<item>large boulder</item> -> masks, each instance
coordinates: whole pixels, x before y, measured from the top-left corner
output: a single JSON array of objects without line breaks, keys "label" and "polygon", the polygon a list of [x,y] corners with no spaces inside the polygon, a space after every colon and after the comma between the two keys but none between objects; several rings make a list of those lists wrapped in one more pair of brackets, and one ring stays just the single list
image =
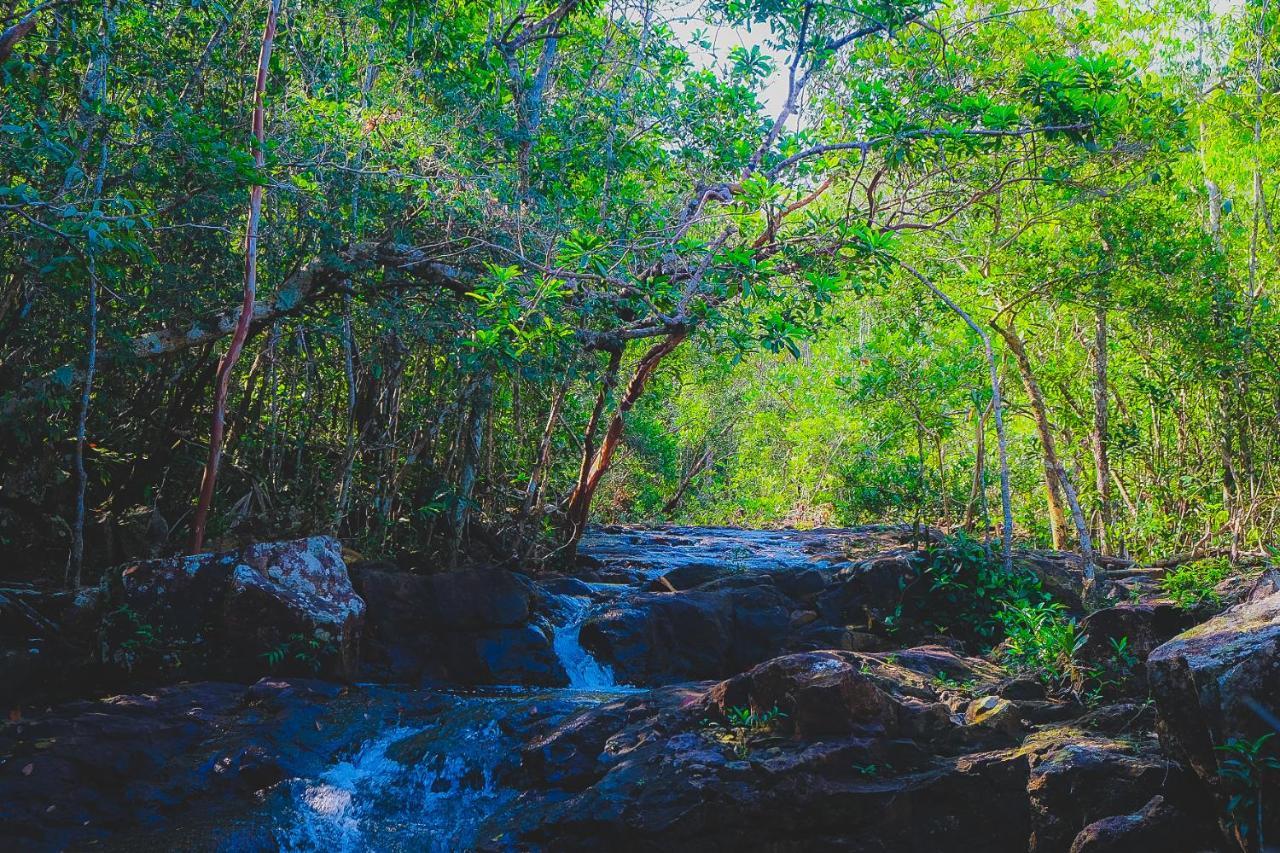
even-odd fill
[{"label": "large boulder", "polygon": [[1077,660],[1096,672],[1103,680],[1106,694],[1114,696],[1145,696],[1148,692],[1145,663],[1154,649],[1193,624],[1186,612],[1169,603],[1125,603],[1095,611],[1087,616],[1080,625],[1084,638],[1077,652]]},{"label": "large boulder", "polygon": [[98,654],[97,634],[102,614],[102,597],[98,588],[90,587],[74,591],[48,591],[17,587],[0,591],[0,707],[6,707],[10,700],[29,700],[34,696],[49,698],[79,694],[98,685],[102,675]]},{"label": "large boulder", "polygon": [[1169,853],[1193,853],[1213,849],[1213,843],[1204,837],[1200,826],[1188,818],[1183,812],[1167,803],[1163,796],[1156,795],[1140,809],[1131,813],[1104,818],[1090,824],[1080,831],[1072,842],[1069,853],[1124,853],[1147,850]]},{"label": "large boulder", "polygon": [[1028,849],[1032,853],[1065,853],[1081,830],[1093,822],[1115,814],[1138,809],[1159,793],[1174,801],[1185,800],[1187,793],[1186,778],[1180,767],[1161,756],[1154,738],[1115,738],[1086,733],[1075,727],[1067,726],[1042,731],[1028,739],[1023,748],[1031,765],[1027,791],[1031,806],[1032,828]]},{"label": "large boulder", "polygon": [[[1193,769],[1203,782],[1224,800],[1236,791],[1221,773],[1222,762],[1231,756],[1219,748],[1236,738],[1251,741],[1275,731],[1268,721],[1280,717],[1280,593],[1269,593],[1250,599],[1179,635],[1151,652],[1147,664],[1148,676],[1157,707],[1161,739],[1173,755]],[[1280,808],[1271,807],[1266,816],[1266,835],[1280,837]]]},{"label": "large boulder", "polygon": [[519,684],[564,686],[569,680],[554,652],[549,630],[533,619],[534,602],[530,585],[511,572],[491,568],[424,575],[375,564],[353,566],[353,582],[370,606],[365,635],[365,664],[370,676],[387,680],[416,682],[427,680],[472,684]]},{"label": "large boulder", "polygon": [[327,536],[292,541],[254,544],[239,550],[136,562],[107,572],[102,583],[107,604],[102,627],[102,652],[105,662],[138,675],[209,675],[247,681],[273,672],[349,678],[355,675],[366,603],[353,591],[338,541]]},{"label": "large boulder", "polygon": [[765,579],[739,584],[728,584],[681,593],[641,593],[594,615],[583,624],[579,640],[598,660],[611,666],[619,682],[634,684],[662,684],[686,680],[720,678],[753,665],[783,650],[791,625],[792,601]]}]

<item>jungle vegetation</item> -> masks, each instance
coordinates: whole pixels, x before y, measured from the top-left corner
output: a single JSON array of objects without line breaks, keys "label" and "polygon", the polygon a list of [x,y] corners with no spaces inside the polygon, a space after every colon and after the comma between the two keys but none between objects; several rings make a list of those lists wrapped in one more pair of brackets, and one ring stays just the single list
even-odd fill
[{"label": "jungle vegetation", "polygon": [[1274,200],[1280,192],[1280,3],[1165,0],[1096,3],[863,0],[318,0],[0,0],[0,547],[8,574],[74,584],[125,558],[317,532],[335,533],[357,552],[451,565],[472,556],[527,563],[563,559],[590,521],[814,526],[912,520],[1002,541],[1151,560],[1189,554],[1247,560],[1267,553],[1280,511],[1280,315],[1271,295],[1280,267]]}]

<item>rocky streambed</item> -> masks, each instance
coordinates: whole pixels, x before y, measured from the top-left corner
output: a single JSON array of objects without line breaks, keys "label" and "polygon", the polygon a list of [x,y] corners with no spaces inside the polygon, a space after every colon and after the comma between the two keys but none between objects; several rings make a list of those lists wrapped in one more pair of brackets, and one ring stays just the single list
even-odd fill
[{"label": "rocky streambed", "polygon": [[[1147,588],[1112,585],[1113,605],[1086,618],[1080,656],[1108,676],[1086,701],[1000,667],[958,632],[944,635],[913,604],[924,595],[921,559],[908,529],[877,527],[834,531],[748,531],[723,528],[600,529],[588,536],[573,575],[534,578],[496,569],[425,575],[385,564],[345,562],[332,539],[271,544],[195,560],[141,562],[110,573],[99,592],[71,597],[8,594],[3,601],[8,721],[0,729],[0,836],[16,849],[312,850],[833,849],[863,851],[1083,851],[1232,849],[1231,781],[1221,773],[1224,742],[1264,735],[1280,704],[1280,593],[1271,574],[1239,589],[1234,605],[1197,623]],[[1079,578],[1065,555],[1026,554],[1021,563],[1068,599]],[[108,699],[31,703],[29,696],[55,693],[59,672],[120,691]],[[1280,839],[1279,814],[1267,811],[1261,829]]]}]

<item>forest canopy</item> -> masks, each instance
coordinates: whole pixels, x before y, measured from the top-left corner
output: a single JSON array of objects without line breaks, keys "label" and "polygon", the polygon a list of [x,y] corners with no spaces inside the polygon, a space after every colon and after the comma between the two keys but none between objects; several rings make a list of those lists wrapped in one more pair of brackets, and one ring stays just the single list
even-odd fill
[{"label": "forest canopy", "polygon": [[1271,544],[1280,500],[1280,319],[1270,294],[1280,263],[1272,204],[1280,188],[1280,6],[1266,2],[1047,3],[782,0],[552,0],[161,2],[3,0],[0,18],[0,547],[17,574],[77,582],[120,560],[201,545],[196,494],[207,484],[210,544],[331,532],[361,554],[455,563],[468,554],[521,562],[561,559],[591,521],[814,526],[911,521],[1100,556],[1259,555]]}]

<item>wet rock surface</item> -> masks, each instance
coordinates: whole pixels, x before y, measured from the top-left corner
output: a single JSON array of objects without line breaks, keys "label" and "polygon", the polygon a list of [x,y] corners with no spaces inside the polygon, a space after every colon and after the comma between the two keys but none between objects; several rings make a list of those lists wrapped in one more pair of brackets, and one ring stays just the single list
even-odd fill
[{"label": "wet rock surface", "polygon": [[[846,531],[739,531],[727,528],[601,529],[584,538],[578,575],[531,578],[492,568],[426,575],[371,562],[352,567],[350,594],[365,603],[360,678],[388,683],[356,685],[274,676],[252,683],[172,683],[103,700],[19,707],[0,729],[0,836],[24,849],[241,849],[587,850],[607,845],[636,850],[1069,851],[1222,849],[1214,791],[1220,739],[1261,734],[1246,696],[1275,701],[1277,597],[1265,588],[1234,609],[1178,635],[1186,617],[1152,602],[1118,603],[1089,617],[1080,654],[1094,666],[1108,666],[1122,637],[1131,676],[1094,706],[999,665],[958,636],[933,636],[913,614],[923,577],[909,529],[877,527]],[[185,599],[192,610],[163,622],[172,631],[200,631],[235,596],[250,621],[235,623],[260,643],[262,624],[294,625],[280,612],[324,612],[320,605],[275,610],[254,600],[290,600],[267,560],[238,586],[228,557],[204,572],[153,565],[138,571],[131,600],[140,608]],[[1060,555],[1040,555],[1038,571],[1070,588],[1073,565]],[[140,579],[164,576],[170,592],[150,602]],[[903,617],[886,631],[885,614]]]},{"label": "wet rock surface", "polygon": [[325,536],[287,542],[258,544],[234,551],[144,561],[118,567],[104,577],[105,611],[101,631],[103,662],[127,672],[156,676],[165,672],[249,680],[275,671],[349,678],[356,674],[365,604],[352,588],[338,542]]}]

